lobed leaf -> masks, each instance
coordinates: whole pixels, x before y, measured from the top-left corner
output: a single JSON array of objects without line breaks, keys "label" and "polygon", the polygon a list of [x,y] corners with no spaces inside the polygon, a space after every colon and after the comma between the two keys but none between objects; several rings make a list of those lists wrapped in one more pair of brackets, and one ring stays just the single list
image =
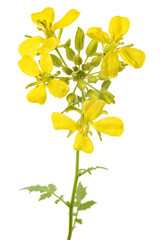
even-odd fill
[{"label": "lobed leaf", "polygon": [[78,209],[80,211],[88,209],[95,204],[97,203],[93,201],[88,201],[86,202],[81,204]]}]

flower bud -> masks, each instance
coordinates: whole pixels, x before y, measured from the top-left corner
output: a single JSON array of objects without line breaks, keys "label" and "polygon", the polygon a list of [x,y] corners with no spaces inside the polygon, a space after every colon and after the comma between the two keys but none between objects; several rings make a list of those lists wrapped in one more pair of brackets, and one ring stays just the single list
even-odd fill
[{"label": "flower bud", "polygon": [[88,61],[88,63],[82,65],[82,69],[84,70],[88,70],[86,71],[90,70],[91,66],[91,65]]},{"label": "flower bud", "polygon": [[108,80],[108,77],[105,76],[100,72],[98,76],[99,80]]},{"label": "flower bud", "polygon": [[77,84],[79,89],[82,90],[86,88],[86,85],[83,80],[79,80]]},{"label": "flower bud", "polygon": [[73,61],[75,57],[75,52],[69,47],[67,47],[66,50],[66,54],[67,58],[69,61]]},{"label": "flower bud", "polygon": [[100,95],[103,100],[108,104],[114,103],[113,104],[115,103],[114,97],[115,99],[115,96],[109,92],[108,91],[104,91],[102,90]]},{"label": "flower bud", "polygon": [[79,69],[77,66],[74,66],[73,69],[76,73]]},{"label": "flower bud", "polygon": [[71,93],[67,95],[66,100],[67,100],[69,104],[75,103],[76,99],[76,97],[75,93]]},{"label": "flower bud", "polygon": [[91,61],[91,66],[96,67],[98,67],[101,61],[101,57],[94,57]]},{"label": "flower bud", "polygon": [[63,73],[64,71],[67,75],[71,75],[73,71],[73,70],[67,67],[62,67]]},{"label": "flower bud", "polygon": [[98,80],[98,78],[94,76],[90,75],[88,75],[88,82],[91,83],[96,83]]},{"label": "flower bud", "polygon": [[77,51],[81,51],[84,47],[84,43],[85,37],[84,31],[80,28],[78,26],[78,29],[76,33],[75,40],[75,48]]},{"label": "flower bud", "polygon": [[78,54],[76,57],[75,55],[74,61],[75,65],[81,65],[83,60],[82,59]]},{"label": "flower bud", "polygon": [[90,57],[94,55],[97,50],[98,46],[98,42],[94,41],[96,40],[91,40],[91,41],[88,45],[86,49],[86,53],[87,57]]},{"label": "flower bud", "polygon": [[50,54],[50,55],[52,59],[53,66],[57,67],[61,67],[62,66],[62,62],[60,58],[53,54]]},{"label": "flower bud", "polygon": [[110,86],[111,82],[110,80],[106,80],[102,83],[101,88],[101,89],[106,90],[108,90],[109,86]]},{"label": "flower bud", "polygon": [[87,93],[87,97],[89,97],[91,99],[99,99],[99,95],[96,91],[92,90],[88,90]]}]

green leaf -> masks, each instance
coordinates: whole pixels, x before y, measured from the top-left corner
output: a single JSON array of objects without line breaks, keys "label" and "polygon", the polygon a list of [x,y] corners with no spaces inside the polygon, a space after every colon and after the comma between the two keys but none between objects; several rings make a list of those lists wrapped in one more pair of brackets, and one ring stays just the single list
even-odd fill
[{"label": "green leaf", "polygon": [[52,193],[48,192],[43,194],[42,194],[39,199],[39,201],[43,200],[47,198],[50,198],[52,195]]},{"label": "green leaf", "polygon": [[64,195],[61,195],[60,198],[55,201],[55,204],[57,204],[63,199]]},{"label": "green leaf", "polygon": [[56,191],[57,189],[55,185],[54,184],[50,184],[49,183],[48,188],[52,193]]},{"label": "green leaf", "polygon": [[82,219],[77,219],[76,217],[75,222],[76,222],[80,224],[82,224]]},{"label": "green leaf", "polygon": [[81,204],[79,208],[77,209],[80,211],[88,209],[95,204],[97,203],[93,201],[88,201],[86,202]]},{"label": "green leaf", "polygon": [[79,172],[79,176],[81,176],[85,174],[85,173],[89,173],[91,176],[91,172],[92,170],[101,169],[107,170],[109,169],[104,167],[98,166],[94,167],[91,167],[87,169],[80,169]]},{"label": "green leaf", "polygon": [[38,185],[34,186],[30,186],[25,188],[20,189],[23,190],[28,190],[30,192],[42,192],[40,193],[45,192],[49,191],[48,190],[47,186],[43,186]]},{"label": "green leaf", "polygon": [[84,199],[87,194],[86,191],[86,187],[83,187],[82,183],[80,182],[79,182],[76,192],[76,199],[78,203],[82,201],[82,199]]}]

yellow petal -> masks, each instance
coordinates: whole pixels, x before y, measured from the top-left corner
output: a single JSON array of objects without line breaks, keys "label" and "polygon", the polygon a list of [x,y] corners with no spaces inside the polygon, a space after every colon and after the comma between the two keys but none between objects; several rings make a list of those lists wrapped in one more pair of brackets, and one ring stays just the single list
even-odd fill
[{"label": "yellow petal", "polygon": [[35,36],[35,37],[30,38],[26,40],[21,43],[18,49],[20,55],[22,56],[27,55],[33,57],[35,57],[36,53],[37,55],[38,50],[40,47],[40,45],[43,40],[43,38],[39,36]]},{"label": "yellow petal", "polygon": [[28,93],[27,98],[28,101],[34,103],[38,103],[42,105],[45,103],[47,96],[46,89],[46,85],[44,84],[43,84],[39,85],[40,86],[34,88]]},{"label": "yellow petal", "polygon": [[50,80],[48,84],[48,86],[47,84],[49,90],[52,95],[58,98],[63,98],[69,91],[70,90],[68,85],[64,82],[59,80]]},{"label": "yellow petal", "polygon": [[91,100],[87,100],[83,103],[82,108],[82,109],[84,116],[86,119],[91,121],[96,119],[102,114],[104,106],[105,106],[105,102],[103,100],[93,99]]},{"label": "yellow petal", "polygon": [[138,49],[134,48],[121,48],[119,51],[119,53],[123,60],[129,65],[137,69],[142,67],[145,61],[145,53],[142,51]]},{"label": "yellow petal", "polygon": [[92,153],[94,149],[93,143],[92,143],[91,139],[87,136],[83,136],[83,134],[79,133],[78,133],[75,138],[74,144],[73,146],[74,150],[80,151],[78,150],[80,150],[86,153]]},{"label": "yellow petal", "polygon": [[101,70],[102,74],[108,78],[115,78],[118,74],[118,69],[120,65],[120,63],[118,59],[118,54],[115,52],[110,51],[110,52],[107,53],[103,59],[101,65]]},{"label": "yellow petal", "polygon": [[128,18],[124,17],[116,16],[112,18],[109,25],[109,31],[113,40],[115,40],[119,38],[124,36],[128,31],[130,26],[130,22]]},{"label": "yellow petal", "polygon": [[42,45],[40,49],[37,51],[41,54],[47,54],[52,51],[57,47],[60,42],[57,38],[51,37],[49,38],[48,38],[44,40]]},{"label": "yellow petal", "polygon": [[34,23],[41,27],[43,27],[43,25],[42,24],[37,22],[38,20],[42,22],[45,20],[47,24],[47,28],[51,22],[51,24],[52,24],[54,20],[55,15],[54,10],[53,8],[48,7],[43,10],[43,11],[31,14],[31,18]]},{"label": "yellow petal", "polygon": [[71,24],[79,17],[80,13],[81,12],[76,11],[78,10],[72,9],[70,10],[69,10],[65,16],[56,23],[53,25],[53,30],[59,29],[69,26]]},{"label": "yellow petal", "polygon": [[107,117],[105,118],[104,118],[96,122],[92,122],[92,126],[98,131],[108,135],[118,137],[122,135],[120,134],[122,134],[124,130],[124,126],[122,120],[116,117]]},{"label": "yellow petal", "polygon": [[40,64],[41,70],[45,73],[50,74],[52,72],[53,68],[53,64],[52,59],[50,55],[51,54],[41,54],[40,57]]},{"label": "yellow petal", "polygon": [[86,31],[87,36],[94,40],[98,42],[104,43],[108,43],[110,39],[109,34],[106,33],[101,30],[103,29],[96,27],[92,27],[90,28],[89,28],[87,32]]},{"label": "yellow petal", "polygon": [[37,77],[41,72],[39,69],[38,65],[34,59],[32,57],[25,55],[25,57],[24,55],[18,63],[19,67],[20,67],[21,71],[28,75],[33,77]]},{"label": "yellow petal", "polygon": [[53,112],[55,113],[52,113],[51,117],[53,124],[54,129],[58,130],[60,129],[69,130],[73,131],[73,132],[78,130],[80,128],[79,124],[78,124],[70,118],[66,116],[65,115],[58,112]]}]

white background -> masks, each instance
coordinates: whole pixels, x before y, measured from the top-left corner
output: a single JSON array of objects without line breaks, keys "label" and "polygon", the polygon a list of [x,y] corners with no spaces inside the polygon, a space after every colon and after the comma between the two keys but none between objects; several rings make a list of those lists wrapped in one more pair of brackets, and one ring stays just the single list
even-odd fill
[{"label": "white background", "polygon": [[0,184],[1,188],[0,207],[1,230],[0,238],[4,240],[14,239],[19,240],[37,239],[58,240],[63,240],[67,239],[68,223],[68,208],[61,203],[55,206],[53,198],[38,202],[38,194],[30,194],[26,191],[18,191],[22,187],[39,184],[43,185],[53,183],[57,185],[59,194],[64,194],[67,201],[70,197],[74,175],[75,153],[72,148],[74,137],[67,139],[65,131],[54,131],[50,116],[53,111],[62,111],[66,104],[65,99],[58,100],[48,94],[46,104],[42,106],[27,102],[26,97],[27,91],[24,87],[33,80],[29,77],[24,75],[18,68],[17,63],[20,58],[17,51],[19,44],[25,39],[24,34],[33,35],[39,34],[29,15],[49,6],[55,8],[57,22],[69,9],[74,8],[80,11],[81,15],[75,23],[65,29],[62,41],[70,37],[74,40],[74,34],[78,25],[86,32],[88,28],[94,26],[101,27],[107,32],[110,19],[116,15],[128,17],[131,23],[129,31],[124,39],[126,44],[133,43],[135,47],[142,49],[146,54],[146,61],[143,68],[138,70],[129,67],[112,81],[111,91],[116,97],[116,105],[106,106],[110,115],[119,117],[123,120],[125,127],[124,135],[118,139],[103,135],[103,142],[99,141],[95,133],[93,137],[95,149],[94,153],[90,155],[80,153],[80,167],[87,167],[99,165],[108,167],[109,171],[98,170],[91,176],[87,175],[81,178],[82,183],[88,186],[88,200],[93,200],[98,203],[86,212],[81,212],[80,216],[83,220],[83,226],[78,225],[72,236],[74,240],[86,239],[131,240],[160,240],[160,234],[159,228],[160,222],[160,162],[159,145],[160,123],[159,108],[160,82],[159,74],[160,66],[160,53],[159,48],[160,32],[160,22],[158,0],[146,1],[137,0],[133,1],[123,0],[76,1],[32,0],[24,1],[2,1],[0,9],[1,37],[0,42],[1,50],[0,55],[1,63],[0,120],[1,155],[0,170]]}]

